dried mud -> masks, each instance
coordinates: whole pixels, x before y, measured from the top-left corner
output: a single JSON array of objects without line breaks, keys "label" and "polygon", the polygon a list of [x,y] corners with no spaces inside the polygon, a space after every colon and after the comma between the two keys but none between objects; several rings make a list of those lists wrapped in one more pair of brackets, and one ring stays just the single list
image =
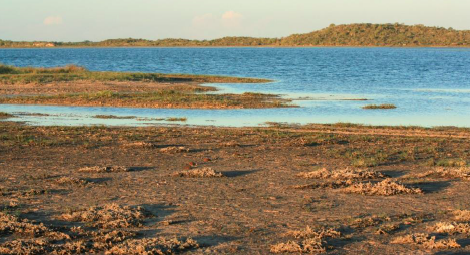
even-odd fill
[{"label": "dried mud", "polygon": [[[467,196],[470,185],[467,176],[468,166],[447,166],[429,165],[429,161],[440,162],[457,158],[469,163],[470,149],[470,131],[465,129],[374,128],[340,125],[320,125],[305,127],[232,128],[172,127],[130,128],[82,127],[32,127],[3,121],[0,126],[0,254],[177,254],[237,254],[306,253],[357,254],[470,253],[470,201]],[[377,163],[369,167],[353,167],[358,160]],[[309,147],[298,141],[309,141]]]}]

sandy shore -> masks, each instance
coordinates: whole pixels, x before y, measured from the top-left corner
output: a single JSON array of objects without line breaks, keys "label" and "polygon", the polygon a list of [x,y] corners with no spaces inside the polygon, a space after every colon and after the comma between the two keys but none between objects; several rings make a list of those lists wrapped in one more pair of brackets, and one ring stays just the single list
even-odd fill
[{"label": "sandy shore", "polygon": [[39,253],[43,252],[129,254],[146,251],[170,253],[268,254],[272,252],[316,253],[322,251],[334,254],[380,254],[452,252],[469,252],[470,204],[466,190],[470,188],[468,167],[470,131],[466,129],[376,128],[347,125],[316,125],[301,127],[276,126],[267,128],[177,128],[30,127],[8,122],[0,122],[1,232],[0,253]]}]

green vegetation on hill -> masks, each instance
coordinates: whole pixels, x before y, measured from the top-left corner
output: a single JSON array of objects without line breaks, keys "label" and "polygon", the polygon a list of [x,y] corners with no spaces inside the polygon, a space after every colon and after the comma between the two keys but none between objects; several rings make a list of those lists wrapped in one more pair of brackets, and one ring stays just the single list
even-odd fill
[{"label": "green vegetation on hill", "polygon": [[470,30],[464,30],[461,31],[450,28],[449,29],[437,27],[428,27],[421,25],[408,26],[396,23],[394,24],[373,24],[331,25],[327,28],[317,31],[305,34],[300,34],[292,35],[281,40],[281,45],[297,45],[308,46],[312,45],[323,46],[470,46]]},{"label": "green vegetation on hill", "polygon": [[363,24],[335,25],[333,24],[324,29],[304,34],[296,34],[281,38],[226,37],[212,40],[163,39],[159,40],[131,39],[111,39],[98,42],[85,41],[83,42],[22,42],[4,41],[0,40],[0,47],[8,48],[29,47],[213,47],[236,46],[387,46],[404,47],[451,46],[470,47],[470,30],[455,30],[451,28],[433,27],[429,27],[422,25],[406,25],[397,23],[393,24],[375,24],[365,23]]}]

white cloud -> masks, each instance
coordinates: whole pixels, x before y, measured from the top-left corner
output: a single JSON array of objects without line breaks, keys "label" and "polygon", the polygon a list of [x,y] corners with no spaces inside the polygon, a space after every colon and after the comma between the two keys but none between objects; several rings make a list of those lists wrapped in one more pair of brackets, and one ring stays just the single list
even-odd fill
[{"label": "white cloud", "polygon": [[243,18],[243,15],[239,13],[232,11],[228,11],[226,12],[222,15],[222,19],[225,20],[239,20]]},{"label": "white cloud", "polygon": [[243,18],[244,18],[242,14],[232,11],[226,11],[222,16],[222,22],[225,27],[232,28],[240,28]]},{"label": "white cloud", "polygon": [[241,28],[244,17],[243,15],[234,11],[227,11],[220,16],[216,15],[210,13],[194,17],[192,23],[194,28],[198,29],[213,30],[219,30],[228,29],[232,30]]},{"label": "white cloud", "polygon": [[63,21],[62,17],[58,16],[49,16],[44,19],[43,24],[48,25],[58,25],[63,23]]}]

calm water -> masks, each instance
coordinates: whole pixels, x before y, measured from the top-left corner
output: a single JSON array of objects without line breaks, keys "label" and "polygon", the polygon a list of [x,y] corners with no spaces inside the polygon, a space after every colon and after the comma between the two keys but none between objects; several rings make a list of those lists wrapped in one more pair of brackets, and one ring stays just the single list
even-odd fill
[{"label": "calm water", "polygon": [[[222,91],[239,93],[249,91],[281,94],[291,98],[307,97],[312,100],[294,101],[302,108],[290,109],[237,110],[182,110],[97,108],[0,105],[0,112],[45,113],[55,115],[50,117],[23,116],[17,119],[29,121],[33,124],[52,125],[106,124],[115,125],[145,125],[163,122],[154,122],[131,120],[99,120],[90,117],[99,114],[160,118],[165,117],[187,117],[190,125],[255,126],[270,121],[296,123],[325,123],[346,122],[379,125],[460,126],[470,127],[470,49],[438,49],[434,48],[414,49],[386,48],[105,48],[93,49],[0,49],[0,62],[20,66],[57,66],[69,64],[76,64],[98,71],[126,71],[205,74],[268,78],[277,81],[269,84],[216,84]],[[369,103],[394,103],[399,109],[391,110],[366,111],[360,108]],[[368,98],[372,101],[351,101],[340,99]]]}]

